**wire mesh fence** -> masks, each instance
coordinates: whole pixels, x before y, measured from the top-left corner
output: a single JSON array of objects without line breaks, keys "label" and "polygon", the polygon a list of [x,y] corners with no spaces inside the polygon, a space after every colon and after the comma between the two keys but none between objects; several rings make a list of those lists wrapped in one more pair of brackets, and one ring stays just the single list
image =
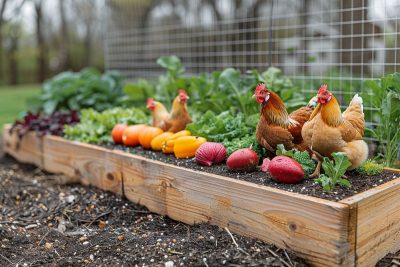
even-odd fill
[{"label": "wire mesh fence", "polygon": [[[338,0],[334,1],[312,0],[234,0],[166,0],[162,1],[152,0],[106,0],[106,22],[107,32],[105,41],[106,53],[106,68],[119,70],[130,79],[156,77],[163,71],[156,61],[158,57],[165,55],[176,55],[181,58],[188,74],[202,73],[232,67],[245,71],[252,69],[264,70],[271,66],[279,68],[294,81],[303,93],[314,93],[321,83],[326,82],[345,107],[354,94],[363,91],[364,80],[377,78],[385,74],[397,71],[400,58],[399,48],[400,44],[399,23],[400,0]],[[368,118],[372,117],[373,108],[367,106],[363,108]]]}]

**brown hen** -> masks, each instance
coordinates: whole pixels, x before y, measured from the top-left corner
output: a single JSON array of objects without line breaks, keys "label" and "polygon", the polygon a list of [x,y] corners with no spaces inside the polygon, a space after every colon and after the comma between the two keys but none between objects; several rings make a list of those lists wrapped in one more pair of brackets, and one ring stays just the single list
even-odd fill
[{"label": "brown hen", "polygon": [[327,85],[322,85],[318,92],[318,105],[311,116],[309,121],[304,124],[302,131],[302,136],[306,145],[309,146],[312,151],[316,156],[318,160],[317,168],[311,177],[315,177],[319,176],[323,157],[331,157],[332,153],[337,152],[344,152],[352,164],[348,169],[353,169],[358,167],[367,159],[368,153],[368,145],[362,140],[364,133],[365,124],[363,111],[362,98],[356,94],[351,101],[347,109],[342,113],[337,99],[327,89]]},{"label": "brown hen", "polygon": [[267,89],[265,84],[261,84],[256,87],[254,95],[258,103],[262,104],[260,119],[256,131],[256,138],[259,144],[275,154],[277,144],[283,144],[286,149],[296,148],[301,151],[307,150],[309,148],[304,144],[301,132],[301,130],[304,124],[309,118],[313,111],[313,108],[316,103],[316,98],[311,99],[307,106],[303,107],[288,114],[283,102],[277,94]]}]

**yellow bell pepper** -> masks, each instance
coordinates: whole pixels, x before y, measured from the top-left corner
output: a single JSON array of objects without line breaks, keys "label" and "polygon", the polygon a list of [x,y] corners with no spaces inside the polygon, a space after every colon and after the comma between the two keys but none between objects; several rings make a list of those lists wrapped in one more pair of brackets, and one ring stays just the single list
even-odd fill
[{"label": "yellow bell pepper", "polygon": [[176,158],[187,158],[194,157],[197,149],[199,148],[201,144],[205,143],[207,141],[206,139],[202,137],[190,136],[185,136],[179,138],[175,140],[173,148],[174,153]]},{"label": "yellow bell pepper", "polygon": [[162,142],[162,152],[165,153],[173,153],[174,151],[173,149],[176,138],[177,139],[184,136],[190,136],[190,131],[186,130],[182,130],[184,131],[180,131],[172,135]]},{"label": "yellow bell pepper", "polygon": [[151,144],[151,146],[152,150],[159,151],[163,150],[162,149],[163,144],[169,137],[173,135],[173,133],[171,132],[166,132],[159,135],[152,139]]}]

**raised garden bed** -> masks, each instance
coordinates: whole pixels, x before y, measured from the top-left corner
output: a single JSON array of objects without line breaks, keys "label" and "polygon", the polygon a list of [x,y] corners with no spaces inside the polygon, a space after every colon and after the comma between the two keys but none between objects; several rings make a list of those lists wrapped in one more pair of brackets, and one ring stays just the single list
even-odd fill
[{"label": "raised garden bed", "polygon": [[395,179],[374,188],[336,202],[319,198],[299,194],[218,175],[187,169],[118,150],[113,150],[97,146],[73,142],[55,136],[36,137],[32,132],[20,141],[13,135],[9,135],[7,126],[3,133],[5,151],[20,161],[34,164],[49,172],[62,173],[74,180],[78,179],[85,184],[91,184],[100,188],[124,195],[133,202],[142,204],[152,211],[189,224],[205,222],[228,228],[233,232],[258,238],[296,252],[301,257],[318,266],[374,266],[376,262],[390,252],[394,252],[400,249],[400,179]]}]

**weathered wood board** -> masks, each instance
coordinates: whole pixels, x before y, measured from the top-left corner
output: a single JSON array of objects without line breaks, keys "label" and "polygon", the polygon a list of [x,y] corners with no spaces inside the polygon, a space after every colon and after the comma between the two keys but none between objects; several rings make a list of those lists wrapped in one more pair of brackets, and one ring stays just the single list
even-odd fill
[{"label": "weathered wood board", "polygon": [[[356,254],[357,266],[374,266],[382,258],[389,253],[393,253],[400,250],[400,178],[392,181],[362,193],[341,201],[341,203],[356,206],[357,227],[356,230]],[[399,171],[393,170],[399,173]]]},{"label": "weathered wood board", "polygon": [[349,209],[347,205],[300,195],[220,176],[190,170],[120,152],[123,163],[124,191],[126,197],[133,202],[140,203],[156,213],[167,215],[173,219],[190,224],[202,222],[207,222],[228,228],[237,233],[259,238],[266,241],[294,251],[316,265],[334,266],[341,265],[351,258],[353,248],[348,245],[348,235]]},{"label": "weathered wood board", "polygon": [[39,167],[43,166],[42,158],[43,152],[43,145],[42,147],[43,138],[37,136],[34,132],[30,132],[25,135],[21,140],[16,133],[10,133],[11,125],[5,125],[3,129],[3,143],[4,151],[19,161],[24,163],[33,164]]},{"label": "weathered wood board", "polygon": [[46,136],[43,140],[43,147],[45,152],[43,155],[43,167],[46,171],[54,173],[61,173],[69,177],[72,181],[76,180],[81,182],[86,185],[92,185],[105,190],[121,195],[123,191],[122,186],[122,166],[118,157],[109,150],[96,146],[69,141],[59,137],[51,136]]},{"label": "weathered wood board", "polygon": [[[117,150],[110,150],[97,146],[72,142],[59,137],[47,136],[40,138],[28,135],[26,141],[20,142],[19,153],[15,152],[13,135],[4,134],[4,144],[10,144],[6,152],[22,161],[36,164],[50,172],[64,174],[74,180],[79,180],[84,184],[89,184],[119,194],[124,194],[129,200],[143,205],[152,211],[189,224],[204,222],[228,228],[233,232],[258,238],[281,247],[292,250],[312,264],[318,266],[374,266],[377,261],[388,253],[400,250],[400,178],[375,188],[338,202],[328,201],[221,176],[191,170],[149,159]],[[35,154],[39,160],[28,162]]]}]

